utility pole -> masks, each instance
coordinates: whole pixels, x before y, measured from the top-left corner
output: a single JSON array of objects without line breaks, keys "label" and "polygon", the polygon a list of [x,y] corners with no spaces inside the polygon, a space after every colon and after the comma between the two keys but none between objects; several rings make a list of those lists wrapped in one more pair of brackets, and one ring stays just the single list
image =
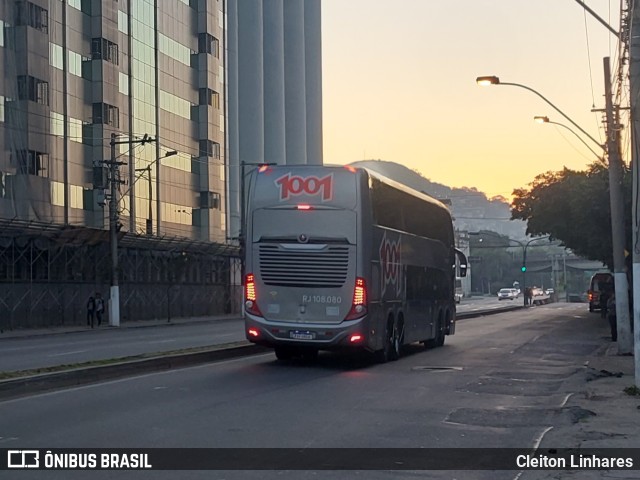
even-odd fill
[{"label": "utility pole", "polygon": [[640,388],[640,231],[640,213],[638,209],[640,205],[640,186],[638,182],[638,176],[640,172],[638,164],[640,158],[638,150],[640,146],[640,114],[638,100],[640,93],[640,2],[633,2],[630,22],[629,69],[631,122],[631,144],[632,186],[633,190],[632,199],[632,246],[633,302],[634,350],[635,374],[635,385]]},{"label": "utility pole", "polygon": [[121,141],[116,140],[116,134],[112,133],[110,139],[110,160],[102,163],[107,165],[109,169],[109,176],[108,176],[110,187],[109,212],[110,243],[111,259],[111,282],[109,302],[109,325],[115,327],[120,327],[119,277],[118,254],[118,234],[121,228],[117,194],[119,184],[123,183],[119,175],[119,166],[126,163],[117,161],[116,152],[116,145],[123,144],[138,143],[143,144],[155,141],[146,134],[139,140],[132,140],[128,138]]},{"label": "utility pole", "polygon": [[619,148],[617,115],[614,115],[614,110],[612,98],[610,62],[609,57],[604,57],[604,64],[606,112],[607,136],[607,144],[611,217],[613,256],[616,303],[617,328],[618,336],[617,341],[619,354],[628,354],[633,351],[632,338],[630,328],[630,324],[627,275],[625,271],[624,240],[624,214],[622,192],[622,161]]}]

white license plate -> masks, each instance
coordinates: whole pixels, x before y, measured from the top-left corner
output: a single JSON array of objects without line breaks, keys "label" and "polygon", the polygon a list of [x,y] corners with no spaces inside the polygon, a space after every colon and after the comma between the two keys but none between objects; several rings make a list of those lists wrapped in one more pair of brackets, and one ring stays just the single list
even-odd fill
[{"label": "white license plate", "polygon": [[290,331],[289,334],[291,339],[306,340],[313,340],[315,337],[315,333],[313,332]]}]

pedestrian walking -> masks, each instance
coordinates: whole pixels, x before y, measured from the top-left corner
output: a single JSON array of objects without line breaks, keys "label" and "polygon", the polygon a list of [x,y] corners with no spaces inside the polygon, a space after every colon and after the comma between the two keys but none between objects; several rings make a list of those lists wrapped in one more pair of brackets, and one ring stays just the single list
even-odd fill
[{"label": "pedestrian walking", "polygon": [[90,328],[94,328],[94,319],[96,308],[96,304],[95,300],[93,296],[90,296],[87,303],[87,325],[92,327]]},{"label": "pedestrian walking", "polygon": [[102,317],[104,310],[104,301],[99,292],[97,294],[96,292],[95,305],[95,309],[97,321],[98,326],[100,326],[102,321]]},{"label": "pedestrian walking", "polygon": [[617,325],[616,308],[615,291],[612,291],[608,299],[607,304],[607,317],[609,322],[611,334],[611,340],[616,343],[617,339]]}]

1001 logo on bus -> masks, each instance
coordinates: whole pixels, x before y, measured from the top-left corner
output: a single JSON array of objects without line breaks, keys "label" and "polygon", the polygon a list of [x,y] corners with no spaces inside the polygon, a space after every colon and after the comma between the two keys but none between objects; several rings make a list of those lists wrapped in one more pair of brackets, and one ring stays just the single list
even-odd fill
[{"label": "1001 logo on bus", "polygon": [[302,177],[288,173],[275,180],[275,184],[280,188],[280,200],[288,200],[292,197],[303,195],[313,196],[317,195],[321,195],[322,201],[328,201],[332,200],[333,186],[333,174],[329,174],[321,178],[314,176]]},{"label": "1001 logo on bus", "polygon": [[388,286],[395,287],[396,296],[400,294],[401,286],[401,239],[398,237],[397,241],[389,240],[385,231],[379,249],[382,287],[381,290],[381,296],[384,296]]}]

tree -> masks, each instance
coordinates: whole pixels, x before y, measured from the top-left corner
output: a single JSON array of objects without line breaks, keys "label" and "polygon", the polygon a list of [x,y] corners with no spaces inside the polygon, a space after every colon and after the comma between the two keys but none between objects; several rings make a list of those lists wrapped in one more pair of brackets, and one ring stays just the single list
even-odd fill
[{"label": "tree", "polygon": [[[512,192],[514,197],[511,207],[511,218],[527,221],[527,234],[535,236],[548,234],[552,238],[560,240],[563,245],[578,255],[593,260],[600,261],[613,269],[609,183],[607,166],[599,162],[591,164],[586,171],[577,171],[566,169],[556,172],[548,172],[538,175],[528,188],[517,189]],[[623,193],[625,213],[625,242],[627,251],[631,251],[631,174],[625,166],[623,173]]]},{"label": "tree", "polygon": [[478,234],[470,235],[469,239],[470,255],[481,260],[472,265],[473,274],[471,276],[472,283],[471,287],[473,291],[493,294],[501,288],[511,287],[514,281],[520,277],[519,270],[521,263],[521,253],[514,253],[513,245],[508,237],[489,230],[481,230]]}]

